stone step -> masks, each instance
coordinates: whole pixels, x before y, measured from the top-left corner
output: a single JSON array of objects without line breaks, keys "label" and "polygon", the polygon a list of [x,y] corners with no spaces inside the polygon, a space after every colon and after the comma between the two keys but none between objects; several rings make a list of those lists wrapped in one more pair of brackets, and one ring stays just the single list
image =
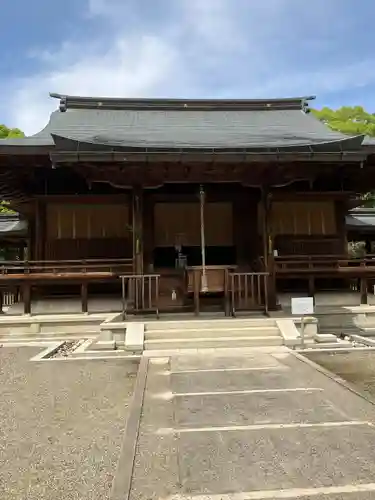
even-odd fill
[{"label": "stone step", "polygon": [[202,329],[213,329],[217,330],[222,329],[224,330],[236,328],[241,328],[264,327],[268,326],[275,327],[276,323],[275,319],[269,318],[220,318],[218,319],[214,318],[212,319],[195,319],[167,320],[165,321],[161,320],[145,322],[146,331],[159,330],[169,330],[184,331]]},{"label": "stone step", "polygon": [[353,348],[351,342],[349,342],[341,341],[343,342],[323,343],[317,344],[319,343],[310,344],[307,346],[309,350],[327,350],[332,349],[332,350],[348,348]]},{"label": "stone step", "polygon": [[124,350],[118,350],[110,349],[106,350],[98,348],[97,349],[95,345],[91,347],[90,346],[90,350],[82,352],[74,352],[70,353],[68,357],[73,358],[80,358],[78,359],[85,358],[92,359],[96,358],[100,359],[101,358],[114,358],[139,359],[140,355],[124,351]]},{"label": "stone step", "polygon": [[20,338],[20,336],[31,339],[35,337],[45,338],[49,337],[50,338],[65,339],[63,338],[67,336],[72,337],[85,338],[89,338],[97,336],[100,332],[96,330],[85,330],[81,331],[78,327],[72,331],[67,330],[53,331],[45,331],[33,333],[28,331],[26,332],[14,332],[6,334],[2,333],[0,334],[0,338],[11,338],[16,336]]},{"label": "stone step", "polygon": [[178,338],[162,339],[146,340],[144,344],[144,350],[160,350],[183,349],[194,349],[217,348],[229,348],[269,346],[279,346],[283,345],[283,339],[279,336],[250,336],[246,337],[212,337],[190,338]]},{"label": "stone step", "polygon": [[62,323],[58,323],[55,325],[49,324],[45,325],[41,324],[39,329],[41,334],[52,333],[52,332],[59,333],[63,332],[68,333],[84,333],[89,332],[87,333],[95,332],[98,334],[100,331],[100,322],[96,325],[92,323],[86,323],[88,324],[83,323],[79,324],[79,323],[71,325]]},{"label": "stone step", "polygon": [[279,329],[275,326],[235,327],[221,328],[218,329],[213,325],[209,328],[183,329],[185,330],[174,329],[146,330],[145,334],[146,340],[176,338],[184,337],[193,338],[210,337],[214,338],[229,337],[234,337],[238,338],[256,336],[254,337],[279,336],[280,334]]}]

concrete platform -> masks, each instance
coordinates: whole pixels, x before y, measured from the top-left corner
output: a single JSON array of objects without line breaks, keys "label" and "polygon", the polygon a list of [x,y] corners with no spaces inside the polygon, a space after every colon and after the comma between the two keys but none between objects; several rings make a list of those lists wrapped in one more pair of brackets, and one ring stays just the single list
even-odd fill
[{"label": "concrete platform", "polygon": [[[64,313],[76,313],[81,312],[81,302],[79,297],[66,298],[62,297],[32,300],[32,314],[39,314]],[[360,296],[359,292],[347,292],[317,292],[315,295],[315,301],[316,307],[342,307],[347,306],[352,307],[360,305]],[[122,309],[121,297],[107,296],[97,296],[89,298],[88,305],[90,312],[120,312]],[[278,300],[284,311],[289,311],[291,298],[299,296],[306,296],[306,293],[297,293],[283,293],[278,295]],[[184,318],[198,319],[191,313],[171,313],[162,315],[163,321]],[[11,306],[5,306],[3,311],[7,314],[18,315],[23,313],[23,303],[20,302]],[[224,319],[223,311],[218,313],[201,313],[200,319],[213,317]],[[375,295],[368,293],[368,304],[375,307]],[[263,315],[251,313],[246,315],[246,317],[261,318]],[[153,322],[153,315],[145,317],[150,321]]]},{"label": "concrete platform", "polygon": [[[317,292],[314,296],[315,300],[315,304],[317,307],[322,306],[326,307],[341,306],[359,306],[361,303],[361,297],[360,292],[344,291],[329,291],[325,292]],[[292,293],[280,293],[278,296],[278,300],[282,308],[286,309],[290,308],[291,298],[294,297],[304,297],[308,295],[307,293],[294,292]],[[375,305],[375,295],[370,292],[367,296],[369,306],[370,305]]]},{"label": "concrete platform", "polygon": [[[31,306],[32,314],[64,314],[81,313],[81,302],[79,298],[65,298],[51,298],[39,300],[33,300]],[[108,297],[102,296],[104,297],[97,297],[89,298],[88,303],[88,309],[90,313],[101,313],[120,312],[122,308],[121,298]],[[23,301],[18,303],[8,307],[4,307],[4,311],[6,315],[23,315],[24,307]]]}]

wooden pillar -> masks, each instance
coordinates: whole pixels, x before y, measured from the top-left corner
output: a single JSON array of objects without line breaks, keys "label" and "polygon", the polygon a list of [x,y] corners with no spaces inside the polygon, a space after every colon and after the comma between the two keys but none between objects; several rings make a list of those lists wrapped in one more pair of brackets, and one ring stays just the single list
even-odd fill
[{"label": "wooden pillar", "polygon": [[87,313],[88,311],[88,285],[87,281],[85,281],[81,283],[81,309],[82,313]]},{"label": "wooden pillar", "polygon": [[372,249],[371,238],[367,237],[365,239],[365,250],[366,254],[370,254],[372,253]]},{"label": "wooden pillar", "polygon": [[[348,255],[348,243],[346,221],[346,217],[348,209],[347,204],[345,200],[337,200],[334,205],[335,211],[335,218],[337,235],[339,240],[339,249],[335,252],[344,255]],[[343,279],[344,280],[340,280],[342,284],[346,289],[350,289],[351,281]],[[361,302],[362,303],[367,303],[367,293],[366,296],[366,302],[362,302],[365,299],[361,293]]]},{"label": "wooden pillar", "polygon": [[272,230],[270,218],[271,212],[271,195],[267,189],[262,189],[261,204],[260,202],[262,217],[262,225],[261,229],[262,233],[263,255],[265,270],[270,274],[267,281],[268,299],[268,310],[275,310],[277,307],[276,282],[274,263],[273,247]]},{"label": "wooden pillar", "polygon": [[151,193],[145,193],[143,197],[143,263],[143,267],[146,273],[153,272],[153,261],[154,239],[154,201]]},{"label": "wooden pillar", "polygon": [[193,273],[193,280],[194,312],[196,316],[198,316],[200,312],[200,301],[201,279],[201,271],[194,268]]},{"label": "wooden pillar", "polygon": [[134,270],[135,274],[143,274],[143,189],[139,187],[135,187],[133,191],[133,248]]},{"label": "wooden pillar", "polygon": [[360,301],[361,305],[363,304],[367,304],[368,302],[368,282],[366,277],[361,277],[360,280]]},{"label": "wooden pillar", "polygon": [[236,248],[237,265],[242,266],[247,266],[252,263],[258,257],[257,252],[257,240],[258,236],[257,217],[257,200],[251,197],[250,193],[245,191],[238,194],[233,201],[233,234],[234,244]]},{"label": "wooden pillar", "polygon": [[347,234],[346,221],[347,207],[345,201],[340,200],[335,202],[335,212],[336,228],[338,237],[340,241],[340,254],[345,255],[347,254],[348,250]]},{"label": "wooden pillar", "polygon": [[22,284],[22,296],[24,304],[24,314],[28,314],[27,315],[31,314],[31,299],[32,301],[31,292],[31,285],[29,281],[25,280]]},{"label": "wooden pillar", "polygon": [[44,260],[45,256],[46,236],[46,206],[44,202],[40,200],[36,200],[35,205],[35,209],[34,232],[34,251],[33,260]]}]

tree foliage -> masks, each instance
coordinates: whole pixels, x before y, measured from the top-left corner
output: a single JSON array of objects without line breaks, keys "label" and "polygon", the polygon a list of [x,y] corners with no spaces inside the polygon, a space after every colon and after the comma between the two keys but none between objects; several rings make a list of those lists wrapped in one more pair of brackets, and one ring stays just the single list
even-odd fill
[{"label": "tree foliage", "polygon": [[352,135],[364,134],[375,137],[375,115],[367,112],[360,106],[348,107],[350,106],[344,106],[336,110],[324,106],[321,110],[312,109],[311,112],[321,121],[334,130],[345,134]]},{"label": "tree foliage", "polygon": [[[0,139],[17,138],[24,137],[24,134],[20,129],[16,128],[10,128],[4,125],[0,125]],[[4,201],[0,201],[0,214],[3,213],[13,214],[15,213],[9,206],[9,202]]]},{"label": "tree foliage", "polygon": [[20,137],[24,137],[24,134],[20,129],[16,128],[8,128],[7,126],[3,125],[0,124],[0,139],[16,138]]},{"label": "tree foliage", "polygon": [[9,207],[9,202],[2,200],[4,201],[0,201],[0,214],[4,213],[11,214],[15,214],[16,212]]},{"label": "tree foliage", "polygon": [[[362,134],[375,137],[375,113],[368,113],[360,106],[348,107],[350,106],[344,106],[336,110],[334,110],[328,107],[324,107],[320,110],[311,109],[312,113],[321,121],[333,130],[352,136]],[[371,207],[375,207],[375,192],[370,192],[363,195],[363,206]]]}]

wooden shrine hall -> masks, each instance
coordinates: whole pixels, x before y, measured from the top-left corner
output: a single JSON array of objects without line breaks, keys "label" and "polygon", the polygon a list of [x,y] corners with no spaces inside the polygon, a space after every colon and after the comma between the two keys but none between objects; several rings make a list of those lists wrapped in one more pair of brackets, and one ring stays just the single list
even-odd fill
[{"label": "wooden shrine hall", "polygon": [[299,290],[314,294],[317,290],[349,287],[350,280],[360,280],[363,300],[370,280],[375,278],[375,261],[348,258],[345,218],[349,209],[359,204],[360,195],[375,187],[375,145],[363,136],[349,137],[329,129],[308,112],[311,97],[259,100],[211,100],[95,98],[50,94],[58,103],[45,128],[34,136],[0,141],[0,196],[28,220],[28,261],[1,262],[0,289],[21,288],[25,313],[30,313],[31,297],[80,293],[83,311],[87,311],[88,293],[122,293],[125,312],[148,312],[217,309],[231,315],[240,310],[270,310],[277,307],[277,291]]}]

